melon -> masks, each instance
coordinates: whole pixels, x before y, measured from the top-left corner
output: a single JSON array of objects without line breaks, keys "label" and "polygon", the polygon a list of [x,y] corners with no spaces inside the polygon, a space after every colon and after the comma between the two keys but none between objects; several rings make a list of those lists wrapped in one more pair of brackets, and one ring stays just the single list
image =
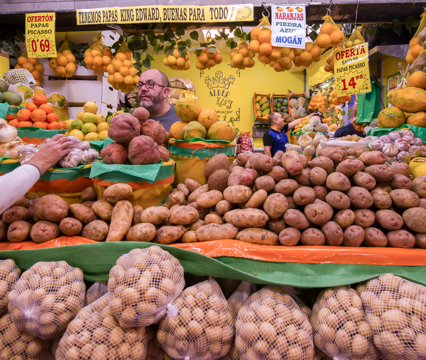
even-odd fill
[{"label": "melon", "polygon": [[422,111],[423,112],[418,112],[414,114],[413,114],[407,118],[406,124],[409,124],[415,126],[422,127],[426,127],[426,113]]},{"label": "melon", "polygon": [[218,121],[211,126],[208,132],[208,139],[215,140],[222,140],[233,141],[235,138],[237,134],[237,130],[229,123],[225,121]]},{"label": "melon", "polygon": [[6,102],[10,105],[15,105],[17,106],[21,104],[23,100],[22,99],[20,95],[13,91],[6,91],[2,93],[4,101]]},{"label": "melon", "polygon": [[408,79],[407,82],[406,87],[414,87],[424,89],[426,88],[426,73],[425,73],[422,71],[417,71],[413,73],[412,73]]},{"label": "melon", "polygon": [[391,90],[387,95],[387,99],[389,103],[396,107],[405,112],[409,112],[413,113],[426,110],[426,91],[415,87],[407,87],[403,89],[399,89]]},{"label": "melon", "polygon": [[175,112],[180,119],[186,122],[197,121],[198,119],[199,114],[201,113],[202,109],[200,105],[196,100],[188,98],[181,98],[183,99],[179,99],[175,106]]},{"label": "melon", "polygon": [[386,108],[381,111],[378,116],[379,127],[382,128],[397,128],[401,126],[405,123],[405,116],[403,112],[399,108],[394,106],[395,107],[392,107]]},{"label": "melon", "polygon": [[206,138],[206,134],[207,132],[204,126],[197,121],[191,121],[183,128],[183,132],[184,140],[189,140],[195,138],[199,138],[204,139]]}]

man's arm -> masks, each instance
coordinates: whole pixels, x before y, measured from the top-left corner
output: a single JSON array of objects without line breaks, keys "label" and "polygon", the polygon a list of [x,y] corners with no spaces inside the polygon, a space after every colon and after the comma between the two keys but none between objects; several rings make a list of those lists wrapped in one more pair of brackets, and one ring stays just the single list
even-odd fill
[{"label": "man's arm", "polygon": [[286,131],[293,129],[293,128],[301,122],[302,118],[298,119],[297,119],[287,124],[288,127]]},{"label": "man's arm", "polygon": [[269,133],[265,133],[263,139],[264,147],[264,151],[265,155],[272,157],[271,151],[274,143],[274,139]]},{"label": "man's arm", "polygon": [[267,156],[272,157],[271,152],[272,146],[264,146],[264,151],[265,155],[269,155]]}]

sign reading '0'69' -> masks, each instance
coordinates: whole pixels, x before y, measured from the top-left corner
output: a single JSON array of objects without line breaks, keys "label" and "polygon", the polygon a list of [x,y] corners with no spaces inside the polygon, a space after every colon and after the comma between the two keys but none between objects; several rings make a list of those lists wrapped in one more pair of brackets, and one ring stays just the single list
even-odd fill
[{"label": "sign reading '0'69'", "polygon": [[28,58],[47,58],[56,57],[55,30],[55,13],[26,13],[25,30],[25,39]]}]

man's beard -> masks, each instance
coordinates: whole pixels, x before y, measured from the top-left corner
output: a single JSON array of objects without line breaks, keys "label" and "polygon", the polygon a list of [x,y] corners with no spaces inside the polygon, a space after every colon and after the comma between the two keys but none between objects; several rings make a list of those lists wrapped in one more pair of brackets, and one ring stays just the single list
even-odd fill
[{"label": "man's beard", "polygon": [[158,96],[152,97],[154,96],[149,96],[149,100],[139,100],[140,105],[147,109],[149,111],[155,113],[157,109],[160,109],[161,107],[163,98],[162,98],[161,94],[156,95]]}]

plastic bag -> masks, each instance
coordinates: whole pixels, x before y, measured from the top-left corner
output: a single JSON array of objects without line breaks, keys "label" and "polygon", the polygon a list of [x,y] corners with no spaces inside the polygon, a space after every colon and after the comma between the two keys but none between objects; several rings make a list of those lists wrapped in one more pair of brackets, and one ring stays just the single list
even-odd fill
[{"label": "plastic bag", "polygon": [[147,326],[157,323],[165,314],[170,305],[181,293],[185,285],[183,268],[177,259],[157,246],[152,246],[146,249],[135,249],[118,258],[115,266],[111,269],[108,284],[109,298],[111,310],[123,328],[132,327]]},{"label": "plastic bag", "polygon": [[374,336],[374,344],[382,353],[386,358],[393,359],[426,359],[426,332],[423,325],[426,313],[426,287],[416,284],[394,275],[390,274],[386,274],[371,280],[364,285],[358,285],[357,290],[361,298],[367,321],[370,326]]},{"label": "plastic bag", "polygon": [[365,40],[362,35],[358,28],[355,28],[354,32],[353,33],[345,43],[344,46],[346,48],[350,48],[350,47],[364,43],[365,43]]},{"label": "plastic bag", "polygon": [[419,34],[423,31],[426,26],[426,13],[424,12],[421,16],[421,20],[417,30],[412,39],[410,40],[409,45],[409,50],[407,51],[406,60],[410,64],[414,62],[421,53],[424,47],[419,41]]},{"label": "plastic bag", "polygon": [[313,156],[315,153],[315,146],[313,145],[309,145],[304,148],[303,153],[306,156]]},{"label": "plastic bag", "polygon": [[88,360],[105,360],[109,359],[118,360],[142,360],[146,359],[147,349],[148,343],[152,337],[152,329],[143,327],[135,328],[121,328],[112,313],[108,301],[108,295],[105,295],[95,302],[81,310],[77,316],[69,325],[59,344],[56,354],[56,360],[69,360],[73,359]]},{"label": "plastic bag", "polygon": [[9,295],[9,304],[8,308],[10,312],[14,323],[20,331],[25,331],[44,340],[53,339],[66,328],[68,324],[77,314],[84,305],[85,289],[82,271],[78,268],[73,268],[64,261],[58,262],[39,262],[24,272]]},{"label": "plastic bag", "polygon": [[307,134],[303,134],[299,137],[298,142],[298,143],[302,149],[306,149],[304,148],[312,144],[312,140],[314,140]]},{"label": "plastic bag", "polygon": [[217,282],[213,280],[207,280],[186,289],[181,294],[168,309],[166,317],[161,320],[157,334],[157,338],[169,357],[175,360],[199,360],[206,359],[213,360],[221,358],[229,352],[234,334],[233,319],[230,308]]},{"label": "plastic bag", "polygon": [[86,306],[89,305],[97,300],[103,296],[108,292],[107,283],[105,282],[96,282],[86,291],[85,301],[84,305]]},{"label": "plastic bag", "polygon": [[315,346],[328,355],[333,358],[359,359],[367,357],[372,360],[379,358],[379,353],[373,343],[373,335],[369,324],[366,322],[361,299],[355,290],[348,287],[337,287],[324,290],[318,295],[317,300],[313,308],[311,322],[314,332],[314,338]]},{"label": "plastic bag", "polygon": [[301,147],[297,145],[291,144],[290,145],[289,143],[285,145],[286,150],[293,150],[299,153],[299,154],[303,154],[303,151]]},{"label": "plastic bag", "polygon": [[112,53],[109,47],[107,47],[103,41],[104,35],[100,35],[93,38],[94,44],[85,51],[84,56],[84,61],[88,69],[103,73],[107,71],[107,66],[112,63],[113,58]]},{"label": "plastic bag", "polygon": [[276,286],[267,286],[256,293],[250,296],[249,301],[240,309],[236,323],[236,338],[235,343],[240,355],[240,359],[261,360],[266,359],[270,360],[289,359],[312,359],[314,354],[314,348],[312,336],[312,327],[307,316],[302,312],[297,304],[291,296],[286,293],[282,287]]},{"label": "plastic bag", "polygon": [[0,316],[7,310],[8,302],[8,296],[10,292],[13,288],[18,280],[21,273],[21,271],[16,265],[14,261],[10,259],[5,260],[0,260]]},{"label": "plastic bag", "polygon": [[15,69],[20,69],[22,68],[28,70],[32,75],[35,80],[37,86],[40,86],[43,81],[44,67],[38,60],[37,58],[28,58],[28,54],[26,48],[25,51],[18,57],[17,62]]},{"label": "plastic bag", "polygon": [[59,49],[57,53],[57,57],[49,60],[49,65],[53,70],[56,74],[66,78],[72,77],[77,69],[77,65],[76,60],[69,47],[68,44],[71,38],[67,35],[65,38],[63,43]]}]

